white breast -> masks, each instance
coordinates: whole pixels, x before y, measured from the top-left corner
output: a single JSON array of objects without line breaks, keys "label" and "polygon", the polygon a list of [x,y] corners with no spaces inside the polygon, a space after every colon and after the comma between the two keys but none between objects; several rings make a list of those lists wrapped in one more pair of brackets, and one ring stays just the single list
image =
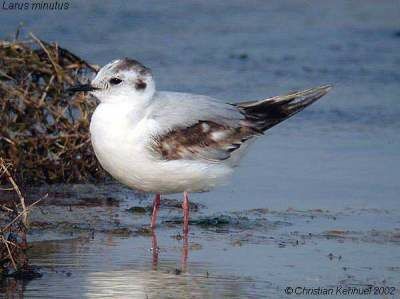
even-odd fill
[{"label": "white breast", "polygon": [[160,129],[160,124],[153,120],[146,117],[145,111],[138,112],[133,110],[129,105],[111,104],[102,103],[97,108],[92,117],[90,128],[92,144],[96,155],[104,169],[121,182],[133,188],[147,192],[174,193],[186,191],[192,192],[205,191],[225,181],[233,171],[229,165],[204,161],[184,160],[165,161],[158,159],[149,148],[150,136]]}]

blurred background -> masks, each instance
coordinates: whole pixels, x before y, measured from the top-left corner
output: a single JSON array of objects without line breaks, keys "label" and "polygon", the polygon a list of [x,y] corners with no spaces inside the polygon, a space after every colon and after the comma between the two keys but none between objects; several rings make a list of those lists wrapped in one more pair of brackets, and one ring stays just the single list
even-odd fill
[{"label": "blurred background", "polygon": [[[333,84],[334,88],[328,95],[298,115],[272,129],[254,145],[230,184],[207,194],[196,194],[192,198],[206,205],[209,214],[267,208],[275,211],[321,209],[340,214],[350,210],[357,211],[335,223],[316,222],[321,229],[338,228],[363,234],[374,230],[399,233],[400,201],[400,137],[400,1],[350,1],[346,0],[330,1],[147,1],[72,1],[67,11],[0,11],[0,25],[2,38],[13,35],[20,23],[24,25],[22,32],[32,32],[42,39],[56,42],[90,62],[102,65],[119,57],[131,57],[152,68],[158,89],[205,94],[229,102],[263,98],[324,84]],[[271,284],[262,284],[258,290],[246,284],[242,294],[259,296],[272,289],[283,287],[290,265],[298,265],[290,277],[296,281],[296,273],[323,284],[336,284],[347,277],[340,264],[331,269],[333,275],[318,269],[325,259],[312,263],[315,256],[328,254],[330,250],[314,240],[315,249],[307,249],[291,261],[291,256],[270,248],[276,245],[252,246],[253,256],[249,258],[245,251],[229,253],[226,260],[215,258],[215,270],[228,275],[239,270],[255,280],[271,280]],[[398,250],[399,240],[375,248],[379,254],[373,254],[369,240],[356,250],[355,242],[344,249],[353,258],[346,262],[354,263],[353,283],[377,283],[379,278],[385,277],[392,283],[399,283]],[[291,227],[291,232],[302,227],[307,232],[316,230],[316,225],[304,228],[303,220],[283,216],[279,219],[297,227]],[[206,253],[198,254],[198,263],[216,256],[216,252]],[[367,276],[360,268],[369,263],[372,269]],[[217,241],[219,237],[206,234],[208,242]],[[224,245],[214,245],[216,250],[223,250]],[[397,263],[395,272],[387,270]],[[274,270],[268,267],[274,259]],[[307,262],[311,270],[303,270]],[[199,244],[204,236],[200,231]],[[297,263],[302,257],[304,265]]]}]

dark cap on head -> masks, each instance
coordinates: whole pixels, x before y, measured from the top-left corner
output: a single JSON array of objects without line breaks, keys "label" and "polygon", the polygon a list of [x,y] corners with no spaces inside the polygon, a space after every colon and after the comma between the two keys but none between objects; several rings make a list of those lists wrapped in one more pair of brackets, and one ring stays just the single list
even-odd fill
[{"label": "dark cap on head", "polygon": [[119,61],[119,63],[115,66],[115,70],[117,71],[120,70],[124,70],[133,69],[142,75],[151,74],[151,69],[146,67],[142,64],[136,60],[128,58],[124,58]]}]

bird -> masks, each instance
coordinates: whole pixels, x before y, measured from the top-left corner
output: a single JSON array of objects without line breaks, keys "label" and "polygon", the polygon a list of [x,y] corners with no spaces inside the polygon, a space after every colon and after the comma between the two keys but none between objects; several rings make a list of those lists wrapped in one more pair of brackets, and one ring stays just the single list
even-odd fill
[{"label": "bird", "polygon": [[208,191],[228,180],[249,146],[267,130],[294,115],[324,96],[331,89],[332,85],[326,85],[259,100],[237,102],[223,101],[207,96],[188,93],[164,91],[157,91],[151,69],[134,59],[122,58],[113,61],[103,66],[89,83],[76,85],[68,89],[72,92],[86,92],[98,99],[99,103],[93,113],[90,123],[90,136],[95,155],[103,168],[117,180],[131,188],[141,191],[155,194],[153,202],[150,228],[155,229],[162,194],[183,193],[183,232],[187,233],[189,229],[189,193]]}]

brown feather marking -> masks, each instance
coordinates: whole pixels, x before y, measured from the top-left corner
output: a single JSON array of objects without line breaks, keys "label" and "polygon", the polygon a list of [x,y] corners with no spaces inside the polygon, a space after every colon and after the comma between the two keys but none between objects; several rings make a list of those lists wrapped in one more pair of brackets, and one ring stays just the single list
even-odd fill
[{"label": "brown feather marking", "polygon": [[[189,127],[174,129],[162,136],[155,136],[152,147],[154,151],[160,155],[163,159],[167,160],[190,159],[191,156],[192,159],[202,151],[206,149],[219,150],[224,151],[228,158],[232,152],[240,147],[241,144],[256,134],[252,128],[246,126],[234,128],[224,126],[211,121],[199,121],[198,123]],[[218,133],[222,133],[223,138],[216,138]]]}]

